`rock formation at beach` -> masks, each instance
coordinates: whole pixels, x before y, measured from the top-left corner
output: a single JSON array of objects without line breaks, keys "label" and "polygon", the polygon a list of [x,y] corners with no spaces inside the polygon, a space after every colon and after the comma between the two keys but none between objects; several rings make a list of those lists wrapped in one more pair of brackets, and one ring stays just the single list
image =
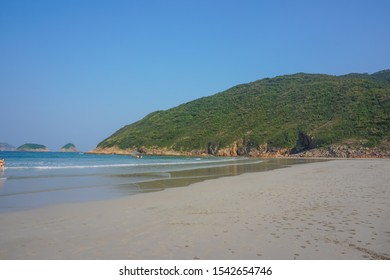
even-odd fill
[{"label": "rock formation at beach", "polygon": [[168,110],[153,112],[141,120],[120,129],[111,136],[100,143],[92,152],[101,153],[130,153],[135,151],[153,154],[180,154],[230,156],[281,156],[362,157],[388,157],[390,152],[390,69],[372,74],[351,74],[340,76],[301,73],[264,79],[246,84],[239,85],[220,93],[195,100]]},{"label": "rock formation at beach", "polygon": [[71,143],[69,143],[65,145],[60,149],[60,152],[78,152],[78,151],[75,145]]},{"label": "rock formation at beach", "polygon": [[22,145],[17,148],[18,151],[22,151],[39,152],[49,152],[49,150],[46,146],[39,144],[25,143],[27,144]]}]

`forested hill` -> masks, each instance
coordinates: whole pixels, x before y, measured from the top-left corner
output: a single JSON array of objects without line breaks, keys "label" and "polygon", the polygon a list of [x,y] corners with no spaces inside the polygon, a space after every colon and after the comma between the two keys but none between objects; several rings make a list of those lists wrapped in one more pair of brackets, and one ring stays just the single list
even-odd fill
[{"label": "forested hill", "polygon": [[264,79],[236,86],[223,92],[211,96],[198,99],[168,110],[153,112],[138,122],[125,126],[103,141],[99,143],[95,152],[129,150],[150,151],[176,151],[197,154],[202,153],[220,155],[261,154],[272,152],[289,154],[317,148],[326,149],[333,145],[345,145],[356,148],[377,148],[388,151],[390,138],[390,69],[372,74],[351,74],[340,76],[301,73]]},{"label": "forested hill", "polygon": [[48,152],[49,150],[46,146],[39,144],[27,143],[23,145],[22,145],[17,148],[18,151],[29,151],[44,152]]}]

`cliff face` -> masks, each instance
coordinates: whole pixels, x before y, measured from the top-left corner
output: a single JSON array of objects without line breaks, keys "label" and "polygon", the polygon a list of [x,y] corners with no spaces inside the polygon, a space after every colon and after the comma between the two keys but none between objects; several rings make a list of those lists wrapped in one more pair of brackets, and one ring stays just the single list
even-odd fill
[{"label": "cliff face", "polygon": [[154,154],[167,154],[233,156],[247,155],[252,156],[298,156],[304,154],[308,156],[316,151],[316,156],[386,156],[390,146],[386,144],[390,136],[390,70],[371,74],[355,74],[340,76],[298,74],[260,80],[247,84],[239,85],[228,90],[211,96],[198,99],[168,110],[151,113],[138,122],[125,126],[100,143],[93,152],[112,151],[119,153],[128,153],[125,151],[136,151]]},{"label": "cliff face", "polygon": [[335,144],[325,147],[318,147],[315,139],[312,137],[303,133],[299,133],[297,142],[295,147],[291,149],[287,148],[276,148],[271,145],[259,145],[249,142],[245,143],[242,139],[235,142],[228,147],[222,148],[213,145],[206,151],[193,151],[192,155],[206,154],[218,156],[226,156],[230,157],[243,156],[259,157],[263,158],[272,157],[308,157],[341,158],[390,158],[390,141],[385,141],[378,147],[364,147],[364,143],[349,142],[341,144]]},{"label": "cliff face", "polygon": [[326,157],[337,158],[390,158],[390,148],[384,149],[386,148],[377,148],[357,147],[346,144],[344,145],[332,145],[326,148],[309,150],[296,155],[300,157],[323,157],[328,158]]},{"label": "cliff face", "polygon": [[147,148],[143,147],[130,149],[122,149],[117,147],[101,148],[98,147],[86,153],[89,154],[112,154],[125,155],[129,155],[137,153],[149,155],[154,155],[173,156],[177,156],[208,155],[204,152],[200,153],[194,152],[196,151],[190,152],[183,152],[172,150],[161,148],[153,147]]},{"label": "cliff face", "polygon": [[298,157],[319,158],[390,158],[390,148],[378,148],[356,147],[345,144],[346,145],[333,145],[323,148],[318,148],[296,152],[289,149],[268,149],[267,146],[263,146],[258,149],[252,149],[248,152],[244,153],[241,151],[245,148],[234,143],[231,147],[222,148],[212,154],[206,150],[193,150],[189,152],[182,152],[173,150],[153,148],[129,149],[121,149],[117,147],[105,148],[97,148],[86,153],[93,154],[111,154],[130,155],[136,152],[146,155],[175,156],[215,156],[230,157],[245,156],[263,158],[294,158]]}]

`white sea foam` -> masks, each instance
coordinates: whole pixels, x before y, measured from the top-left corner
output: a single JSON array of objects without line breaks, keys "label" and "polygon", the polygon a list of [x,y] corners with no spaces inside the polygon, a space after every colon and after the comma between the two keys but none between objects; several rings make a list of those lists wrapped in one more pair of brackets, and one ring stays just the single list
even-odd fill
[{"label": "white sea foam", "polygon": [[44,163],[39,162],[39,163],[35,162],[31,165],[15,166],[9,166],[4,169],[11,170],[34,169],[43,170],[69,169],[102,168],[111,168],[138,167],[142,167],[165,166],[173,166],[178,165],[176,166],[189,165],[203,165],[216,164],[216,163],[220,164],[224,162],[232,162],[238,160],[234,158],[228,158],[226,159],[211,160],[193,159],[196,161],[188,161],[166,162],[159,162],[137,163],[110,164],[103,164],[81,165],[54,165],[54,163],[51,165],[43,165]]},{"label": "white sea foam", "polygon": [[[120,197],[146,191],[153,191],[165,188],[165,184],[153,186],[139,186],[140,183],[171,178],[171,174],[176,171],[186,171],[179,174],[179,180],[185,179],[186,176],[204,178],[236,171],[229,167],[257,163],[262,161],[245,158],[195,157],[168,157],[146,156],[142,159],[135,159],[128,156],[49,153],[10,153],[5,154],[6,160],[5,172],[0,177],[0,212],[5,209],[2,205],[12,205],[12,207],[21,208],[60,203],[70,201],[85,201],[97,199],[105,199],[113,197]],[[207,170],[192,173],[187,171],[199,169]],[[210,170],[216,168],[215,172]]]}]

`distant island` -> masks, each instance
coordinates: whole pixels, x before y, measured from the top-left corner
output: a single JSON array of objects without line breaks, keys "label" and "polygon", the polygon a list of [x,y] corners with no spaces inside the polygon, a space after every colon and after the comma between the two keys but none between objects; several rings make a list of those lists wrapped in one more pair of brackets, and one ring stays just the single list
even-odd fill
[{"label": "distant island", "polygon": [[46,146],[38,144],[28,143],[22,145],[17,148],[18,151],[23,151],[40,152],[49,152],[49,150]]},{"label": "distant island", "polygon": [[[14,147],[14,146],[4,142],[0,142],[0,151],[26,151],[45,152],[49,152],[50,150],[44,145],[31,143],[27,143],[22,145],[17,148]],[[58,151],[63,152],[79,152],[79,151],[73,143],[69,143],[65,145]]]},{"label": "distant island", "polygon": [[69,143],[65,145],[60,149],[60,152],[78,152],[78,151],[75,145],[71,143]]},{"label": "distant island", "polygon": [[15,151],[16,149],[17,148],[7,143],[3,142],[1,142],[0,145],[0,151]]}]

